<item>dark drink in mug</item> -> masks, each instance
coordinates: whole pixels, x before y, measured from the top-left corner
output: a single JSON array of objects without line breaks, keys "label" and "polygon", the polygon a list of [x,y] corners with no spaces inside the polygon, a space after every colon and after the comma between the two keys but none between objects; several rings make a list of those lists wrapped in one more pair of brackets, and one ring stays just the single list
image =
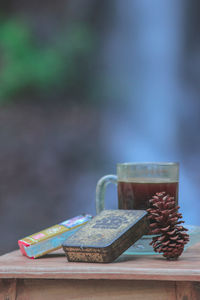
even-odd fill
[{"label": "dark drink in mug", "polygon": [[118,181],[118,209],[147,209],[149,206],[149,201],[152,197],[154,195],[158,192],[165,192],[174,198],[177,205],[178,203],[178,181],[172,181],[169,179],[163,178],[143,178],[131,179],[124,181]]},{"label": "dark drink in mug", "polygon": [[107,184],[111,183],[115,183],[118,188],[118,209],[147,209],[149,206],[149,200],[158,192],[165,192],[172,197],[174,196],[176,204],[178,204],[178,193],[179,171],[179,164],[172,162],[156,162],[150,163],[123,163],[117,164],[117,175],[107,175],[103,177],[99,180],[97,184],[96,195],[96,210],[97,214],[101,212],[104,208],[104,201],[105,191]]}]

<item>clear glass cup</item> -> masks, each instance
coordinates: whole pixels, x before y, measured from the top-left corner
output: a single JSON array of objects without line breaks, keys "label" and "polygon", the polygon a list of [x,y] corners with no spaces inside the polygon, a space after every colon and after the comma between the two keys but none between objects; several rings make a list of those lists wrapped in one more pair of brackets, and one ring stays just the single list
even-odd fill
[{"label": "clear glass cup", "polygon": [[178,204],[179,173],[179,163],[173,162],[145,162],[143,163],[121,163],[117,164],[117,175],[107,175],[103,177],[98,181],[96,191],[96,210],[97,214],[104,209],[104,202],[106,186],[110,183],[114,183],[117,184],[118,194],[118,209],[147,209],[149,201],[156,192],[165,192],[171,196],[175,198],[176,204]]}]

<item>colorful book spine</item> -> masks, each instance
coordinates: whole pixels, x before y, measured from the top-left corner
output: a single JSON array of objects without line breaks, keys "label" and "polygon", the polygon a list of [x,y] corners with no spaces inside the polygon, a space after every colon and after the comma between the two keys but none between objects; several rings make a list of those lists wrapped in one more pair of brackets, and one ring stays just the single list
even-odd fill
[{"label": "colorful book spine", "polygon": [[18,244],[23,255],[33,259],[44,255],[58,249],[62,247],[62,243],[82,226],[86,224],[90,220],[92,219],[92,216],[88,214],[82,214],[53,226],[31,235],[19,240]]}]

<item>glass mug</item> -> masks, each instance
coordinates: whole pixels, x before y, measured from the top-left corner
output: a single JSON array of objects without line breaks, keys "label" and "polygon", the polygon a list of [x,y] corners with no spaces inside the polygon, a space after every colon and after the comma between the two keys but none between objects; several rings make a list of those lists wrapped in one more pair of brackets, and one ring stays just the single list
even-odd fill
[{"label": "glass mug", "polygon": [[107,184],[112,183],[117,184],[118,192],[118,209],[147,209],[149,205],[149,201],[155,193],[160,192],[165,192],[171,196],[175,198],[176,205],[178,202],[178,197],[179,175],[179,163],[169,162],[148,162],[146,163],[121,163],[117,164],[117,175],[107,175],[103,177],[98,181],[96,191],[96,210],[97,214],[101,212],[104,208],[104,200],[105,192]]}]

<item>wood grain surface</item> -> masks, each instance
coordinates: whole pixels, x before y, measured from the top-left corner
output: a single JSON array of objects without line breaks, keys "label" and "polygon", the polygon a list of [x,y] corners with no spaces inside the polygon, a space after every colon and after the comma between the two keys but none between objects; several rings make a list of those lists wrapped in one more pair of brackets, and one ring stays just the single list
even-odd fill
[{"label": "wood grain surface", "polygon": [[148,280],[183,281],[200,281],[200,244],[196,244],[196,245],[187,249],[177,261],[168,261],[159,255],[151,256],[144,256],[122,255],[118,260],[113,263],[107,264],[83,263],[68,263],[66,257],[62,250],[39,259],[29,259],[21,255],[19,250],[6,254],[0,257],[0,278],[19,278],[68,279],[96,279],[141,280]]}]

